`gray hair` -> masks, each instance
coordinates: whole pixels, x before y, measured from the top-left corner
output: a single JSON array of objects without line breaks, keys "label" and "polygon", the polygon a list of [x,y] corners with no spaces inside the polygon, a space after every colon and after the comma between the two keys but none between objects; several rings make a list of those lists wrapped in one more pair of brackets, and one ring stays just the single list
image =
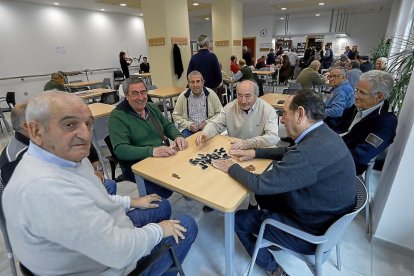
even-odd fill
[{"label": "gray hair", "polygon": [[368,81],[371,85],[372,86],[371,91],[371,95],[376,93],[381,92],[384,94],[384,98],[388,98],[390,92],[394,84],[392,76],[388,73],[380,70],[372,70],[362,74],[360,77],[360,81],[364,80]]},{"label": "gray hair", "polygon": [[350,62],[349,66],[352,68],[360,68],[360,64],[359,61],[355,60],[354,60]]},{"label": "gray hair", "polygon": [[385,57],[381,57],[379,58],[375,61],[380,61],[382,65],[382,69],[386,68],[387,67],[388,59]]},{"label": "gray hair", "polygon": [[26,102],[18,104],[12,109],[11,114],[11,119],[12,127],[15,132],[21,132],[23,123],[26,122],[26,111],[28,103]]},{"label": "gray hair", "polygon": [[84,103],[83,100],[75,95],[60,91],[56,90],[51,90],[40,94],[31,99],[28,104],[26,110],[26,122],[37,121],[44,125],[47,125],[50,118],[51,112],[51,107],[53,106],[54,102],[57,97],[66,95],[67,96],[72,97],[77,100],[81,103]]},{"label": "gray hair", "polygon": [[330,68],[329,72],[334,71],[332,70],[336,70],[339,71],[339,75],[343,76],[346,80],[346,72],[344,68],[340,67],[333,67],[331,68]]},{"label": "gray hair", "polygon": [[244,59],[240,59],[239,61],[239,65],[246,65],[246,61]]},{"label": "gray hair", "polygon": [[189,81],[191,75],[192,76],[200,76],[202,81],[204,81],[204,79],[202,75],[199,71],[195,70],[194,70],[190,72],[187,77],[187,81]]},{"label": "gray hair", "polygon": [[208,48],[209,44],[209,39],[207,35],[206,35],[203,34],[199,36],[197,42],[198,40],[198,46],[201,48],[203,48],[207,46]]},{"label": "gray hair", "polygon": [[256,82],[251,80],[243,80],[245,81],[241,81],[238,86],[237,84],[236,91],[239,86],[240,85],[251,84],[253,87],[253,91],[256,97],[259,95],[259,88]]},{"label": "gray hair", "polygon": [[321,65],[321,63],[317,60],[312,61],[309,66],[309,67],[315,70],[316,71],[318,71]]},{"label": "gray hair", "polygon": [[146,85],[143,79],[137,76],[132,76],[126,80],[122,83],[122,88],[125,96],[127,96],[129,93],[129,89],[130,85],[134,84],[141,83],[143,84],[146,90],[148,90]]}]

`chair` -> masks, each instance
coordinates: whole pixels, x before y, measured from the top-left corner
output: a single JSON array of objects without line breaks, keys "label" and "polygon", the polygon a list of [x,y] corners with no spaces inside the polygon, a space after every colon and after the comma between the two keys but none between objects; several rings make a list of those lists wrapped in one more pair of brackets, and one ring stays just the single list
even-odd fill
[{"label": "chair", "polygon": [[[161,112],[164,113],[164,109],[163,102],[161,101],[153,102],[153,101],[149,94],[148,97],[148,102],[151,102],[156,104]],[[174,107],[170,105],[173,103],[171,102],[169,107],[168,105],[169,105],[167,101],[167,109],[167,110],[170,114],[172,123],[174,123],[174,120],[172,114],[174,110]],[[152,90],[157,89],[157,86],[155,85],[148,85],[147,88],[148,91]],[[172,101],[172,99],[170,99],[171,101]]]},{"label": "chair", "polygon": [[299,89],[295,89],[285,88],[287,89],[283,89],[282,94],[292,95],[296,93],[302,91]]},{"label": "chair", "polygon": [[4,242],[11,271],[11,272],[13,276],[17,276],[17,274],[16,267],[14,261],[14,257],[12,249],[8,235],[7,231],[5,218],[3,213],[2,202],[2,195],[4,190],[4,186],[2,181],[0,178],[0,227],[3,237]]},{"label": "chair", "polygon": [[[362,181],[357,176],[356,181],[357,202],[353,210],[349,213],[344,215],[331,225],[327,230],[324,235],[319,236],[315,236],[272,219],[268,219],[264,220],[261,226],[248,272],[248,276],[251,275],[259,249],[263,248],[267,248],[273,245],[291,254],[305,262],[313,273],[314,275],[321,276],[322,274],[322,265],[329,257],[332,248],[336,246],[337,262],[337,267],[339,271],[341,267],[340,250],[339,243],[348,226],[353,219],[366,204],[367,202],[367,191]],[[270,225],[299,238],[311,243],[317,245],[315,255],[306,255],[293,251],[263,238],[265,227]]]},{"label": "chair", "polygon": [[295,82],[289,82],[288,84],[288,88],[291,89],[302,90],[302,86],[301,83]]},{"label": "chair", "polygon": [[116,90],[114,90],[114,91],[106,93],[104,93],[101,95],[101,99],[100,101],[101,103],[110,104],[114,104],[118,102],[119,101],[119,97]]},{"label": "chair", "polygon": [[106,157],[106,158],[109,162],[111,168],[111,172],[112,180],[114,180],[116,179],[115,174],[116,167],[119,163],[119,161],[115,156],[115,155],[113,151],[113,147],[110,138],[110,136],[106,136],[104,139],[105,142],[109,150],[111,155]]},{"label": "chair", "polygon": [[364,176],[359,174],[358,178],[362,181],[363,181],[367,190],[368,200],[368,202],[365,207],[365,216],[366,230],[370,238],[371,232],[371,218],[370,211],[371,203],[373,199],[370,194],[370,180],[372,175],[376,157],[375,159],[374,157],[368,164],[368,166],[364,174]]},{"label": "chair", "polygon": [[111,81],[110,78],[104,78],[103,81],[102,88],[105,88],[112,89]]},{"label": "chair", "polygon": [[122,71],[121,71],[118,70],[113,72],[114,76],[114,89],[116,89],[117,90],[119,86],[125,79],[124,75]]},{"label": "chair", "polygon": [[8,106],[8,108],[3,108],[2,111],[5,112],[9,112],[11,111],[14,106],[15,108],[16,103],[15,96],[15,92],[7,92],[5,97],[0,97],[0,103],[5,101]]}]

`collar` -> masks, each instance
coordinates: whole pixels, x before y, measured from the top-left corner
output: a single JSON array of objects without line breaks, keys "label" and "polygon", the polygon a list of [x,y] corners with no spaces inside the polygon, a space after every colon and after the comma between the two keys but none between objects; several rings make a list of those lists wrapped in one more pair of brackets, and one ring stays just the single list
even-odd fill
[{"label": "collar", "polygon": [[[140,118],[142,118],[129,104],[126,98],[116,106],[117,111],[118,110],[120,110],[137,115]],[[150,103],[151,102],[147,102],[146,106],[145,107],[146,114],[150,113],[151,112]]]},{"label": "collar", "polygon": [[256,99],[256,101],[254,105],[247,111],[244,110],[239,107],[241,106],[239,106],[237,102],[237,104],[240,109],[242,112],[242,114],[247,115],[254,111],[257,104],[257,100],[259,99]]},{"label": "collar", "polygon": [[22,133],[16,131],[15,134],[15,139],[22,143],[26,145],[29,145],[30,141],[30,139],[22,134]]},{"label": "collar", "polygon": [[81,162],[75,162],[64,159],[55,155],[51,153],[31,142],[30,143],[28,151],[28,154],[46,162],[57,165],[63,167],[74,168],[80,166]]},{"label": "collar", "polygon": [[323,121],[320,121],[316,123],[309,127],[303,132],[302,133],[295,141],[295,144],[297,144],[310,132],[323,124]]},{"label": "collar", "polygon": [[[203,92],[206,97],[208,97],[209,93],[209,92],[205,86],[203,86]],[[190,95],[191,91],[191,90],[192,89],[188,88],[184,95],[187,99]]]},{"label": "collar", "polygon": [[385,101],[381,101],[381,102],[374,106],[368,109],[364,110],[358,110],[358,115],[362,116],[361,117],[361,119],[367,116],[373,112],[374,110],[379,109],[383,106],[384,102]]}]

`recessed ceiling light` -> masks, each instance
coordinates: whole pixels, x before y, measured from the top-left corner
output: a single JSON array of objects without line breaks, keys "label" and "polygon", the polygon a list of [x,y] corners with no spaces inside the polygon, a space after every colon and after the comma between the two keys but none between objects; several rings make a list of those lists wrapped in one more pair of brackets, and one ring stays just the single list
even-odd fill
[{"label": "recessed ceiling light", "polygon": [[124,3],[123,3],[122,3],[119,5],[124,7],[128,5]]},{"label": "recessed ceiling light", "polygon": [[287,8],[286,7],[282,7],[281,10],[286,10]]},{"label": "recessed ceiling light", "polygon": [[106,10],[102,8],[101,10],[100,8],[100,11],[104,11]]},{"label": "recessed ceiling light", "polygon": [[143,16],[143,13],[140,13],[139,16]]},{"label": "recessed ceiling light", "polygon": [[280,20],[284,20],[286,18],[282,17],[281,16]]},{"label": "recessed ceiling light", "polygon": [[54,5],[60,5],[60,3],[55,2]]},{"label": "recessed ceiling light", "polygon": [[315,14],[315,16],[320,16],[319,12],[318,14]]},{"label": "recessed ceiling light", "polygon": [[207,21],[211,19],[208,17],[206,17],[205,20],[207,20]]},{"label": "recessed ceiling light", "polygon": [[318,3],[319,6],[322,6],[326,4],[323,2]]},{"label": "recessed ceiling light", "polygon": [[199,4],[198,2],[195,2],[191,5],[196,6],[200,5]]}]

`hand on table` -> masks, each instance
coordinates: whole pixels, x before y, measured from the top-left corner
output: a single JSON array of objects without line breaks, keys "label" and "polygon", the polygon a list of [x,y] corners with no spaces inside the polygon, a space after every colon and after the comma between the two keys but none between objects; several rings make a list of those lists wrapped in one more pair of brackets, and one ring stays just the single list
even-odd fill
[{"label": "hand on table", "polygon": [[174,240],[178,245],[179,239],[179,238],[184,239],[185,239],[183,232],[187,232],[187,229],[180,225],[180,221],[178,220],[164,220],[159,223],[163,231],[163,238],[170,237],[168,236],[173,236]]},{"label": "hand on table", "polygon": [[202,121],[202,123],[201,121],[198,127],[198,130],[203,130],[204,128],[207,124],[207,122],[206,121]]},{"label": "hand on table", "polygon": [[190,129],[189,130],[194,133],[198,131],[198,127],[196,123],[193,123],[190,125]]},{"label": "hand on table", "polygon": [[130,208],[134,208],[147,209],[151,208],[155,208],[159,207],[159,205],[153,202],[158,202],[162,201],[162,199],[159,195],[155,194],[151,194],[149,195],[144,196],[137,198],[131,198]]},{"label": "hand on table", "polygon": [[255,158],[255,150],[251,149],[247,150],[231,150],[230,149],[229,154],[233,156],[238,157],[238,160],[241,161],[251,160],[251,159]]},{"label": "hand on table", "polygon": [[244,139],[240,139],[236,141],[234,141],[236,142],[232,144],[231,149],[232,150],[242,150],[247,149],[247,141]]},{"label": "hand on table", "polygon": [[207,136],[208,135],[203,132],[200,132],[196,138],[196,142],[195,140],[197,146],[201,146],[208,140]]},{"label": "hand on table", "polygon": [[215,168],[227,173],[229,168],[235,163],[230,159],[218,159],[216,160],[212,160],[212,164]]},{"label": "hand on table", "polygon": [[180,151],[186,149],[188,145],[188,143],[186,139],[184,137],[180,136],[176,138],[173,143],[172,147],[178,147],[178,148]]},{"label": "hand on table", "polygon": [[161,146],[153,148],[153,157],[165,157],[172,156],[176,154],[177,154],[177,152],[174,148],[166,146]]}]

